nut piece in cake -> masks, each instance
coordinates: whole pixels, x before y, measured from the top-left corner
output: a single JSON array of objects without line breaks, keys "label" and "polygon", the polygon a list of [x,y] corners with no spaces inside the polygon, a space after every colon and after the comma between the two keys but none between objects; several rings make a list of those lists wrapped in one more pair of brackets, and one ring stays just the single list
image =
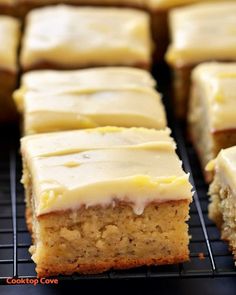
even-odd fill
[{"label": "nut piece in cake", "polygon": [[17,53],[20,35],[20,24],[18,20],[10,16],[6,16],[0,15],[0,34],[1,38],[0,45],[0,122],[8,122],[16,120],[17,114],[12,98],[12,94],[16,86],[18,69],[17,64]]},{"label": "nut piece in cake", "polygon": [[209,206],[209,217],[216,223],[218,227],[221,231],[221,235],[222,239],[227,241],[236,261],[236,172],[236,146],[230,148],[222,150],[214,161],[211,162],[208,167],[210,169],[214,172],[214,179],[210,187],[209,194],[211,197],[211,202]]},{"label": "nut piece in cake", "polygon": [[235,36],[236,18],[236,2],[227,0],[216,3],[204,3],[196,4],[181,8],[177,8],[171,11],[169,20],[172,40],[166,55],[167,61],[173,70],[174,76],[174,87],[175,107],[177,115],[182,118],[185,118],[189,96],[190,78],[192,68],[202,62],[215,60],[220,61],[236,61],[236,40]]},{"label": "nut piece in cake", "polygon": [[189,217],[189,205],[192,199],[191,185],[188,179],[188,175],[182,170],[181,163],[175,152],[175,144],[168,129],[160,131],[142,128],[130,128],[105,127],[93,129],[26,136],[21,141],[21,148],[24,166],[23,181],[26,194],[27,212],[26,212],[28,227],[32,232],[34,244],[31,248],[32,258],[36,264],[36,271],[40,277],[52,275],[78,273],[98,273],[111,269],[130,268],[145,265],[171,264],[185,261],[189,259],[189,238],[187,221]]},{"label": "nut piece in cake", "polygon": [[[203,63],[195,68],[192,73],[192,83],[188,119],[189,133],[198,153],[203,169],[203,171],[209,161],[216,157],[221,149],[236,145],[236,118],[235,114],[236,102],[236,63],[215,63]],[[205,172],[206,179],[210,180],[212,176],[210,172]]]},{"label": "nut piece in cake", "polygon": [[18,107],[23,116],[23,128],[25,134],[29,134],[77,129],[90,128],[101,126],[136,127],[143,127],[161,129],[166,128],[166,117],[160,94],[154,88],[155,82],[151,75],[146,71],[140,69],[119,67],[115,68],[111,67],[105,68],[98,68],[70,71],[59,71],[45,70],[29,72],[24,75],[22,79],[21,88],[15,92],[14,97]]},{"label": "nut piece in cake", "polygon": [[64,5],[58,5],[33,10],[28,15],[26,21],[26,27],[24,35],[20,60],[21,65],[24,71],[36,69],[50,68],[55,69],[74,69],[98,66],[105,66],[120,65],[139,67],[148,69],[151,65],[151,49],[152,45],[150,27],[150,18],[148,13],[139,10],[124,8],[90,7],[76,7]]}]

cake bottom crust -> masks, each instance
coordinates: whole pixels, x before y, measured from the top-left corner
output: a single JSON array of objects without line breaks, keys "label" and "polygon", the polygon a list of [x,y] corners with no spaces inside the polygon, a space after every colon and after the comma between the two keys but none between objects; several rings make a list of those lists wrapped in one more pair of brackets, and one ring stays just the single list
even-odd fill
[{"label": "cake bottom crust", "polygon": [[6,5],[0,5],[0,14],[2,15],[6,15],[15,16],[16,14],[16,10],[14,6]]},{"label": "cake bottom crust", "polygon": [[87,274],[97,274],[112,269],[127,269],[142,266],[172,264],[183,262],[189,260],[189,251],[188,247],[189,241],[187,221],[189,217],[189,200],[150,204],[146,208],[143,214],[139,216],[135,215],[131,207],[121,204],[114,207],[103,208],[99,207],[86,209],[84,208],[74,211],[55,212],[40,216],[38,218],[32,217],[31,210],[29,206],[26,212],[27,224],[30,231],[32,230],[32,237],[35,244],[29,249],[36,264],[36,270],[39,277],[55,276],[60,274],[69,275],[74,273]]},{"label": "cake bottom crust", "polygon": [[78,262],[71,263],[60,265],[62,264],[57,264],[51,265],[49,270],[43,268],[37,267],[37,277],[43,277],[56,276],[59,274],[67,275],[71,275],[75,273],[79,273],[83,275],[95,274],[99,274],[113,269],[116,270],[128,269],[135,268],[143,266],[161,265],[176,264],[188,261],[189,259],[189,253],[183,253],[183,255],[178,257],[174,256],[166,258],[154,259],[156,258],[150,259],[120,259],[117,261],[98,262],[93,264],[80,264],[78,260]]},{"label": "cake bottom crust", "polygon": [[150,70],[151,68],[151,64],[149,63],[140,61],[140,62],[128,64],[127,63],[113,64],[110,65],[95,63],[94,64],[90,63],[81,65],[81,64],[68,65],[64,65],[56,63],[42,61],[40,62],[35,64],[28,67],[23,66],[23,71],[26,72],[34,70],[43,70],[47,69],[58,70],[65,70],[84,69],[98,67],[107,67],[111,66],[111,65],[115,67],[115,66],[119,67],[120,66],[126,66],[144,69],[145,70]]},{"label": "cake bottom crust", "polygon": [[8,123],[9,122],[15,122],[18,118],[17,111],[13,100],[12,97],[13,92],[16,87],[17,79],[17,75],[14,73],[9,72],[4,70],[0,70],[0,122]]},{"label": "cake bottom crust", "polygon": [[154,61],[160,64],[164,62],[164,57],[168,47],[169,41],[168,17],[168,10],[157,10],[151,12],[151,18],[152,36],[154,41],[155,42],[153,43],[158,45],[154,47]]}]

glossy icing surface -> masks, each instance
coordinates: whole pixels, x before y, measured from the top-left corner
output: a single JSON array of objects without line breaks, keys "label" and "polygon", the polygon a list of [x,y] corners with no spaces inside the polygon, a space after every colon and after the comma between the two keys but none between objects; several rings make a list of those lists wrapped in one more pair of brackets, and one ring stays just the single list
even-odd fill
[{"label": "glossy icing surface", "polygon": [[28,16],[21,55],[21,63],[24,69],[32,68],[42,63],[50,63],[58,66],[62,68],[78,68],[97,65],[149,65],[151,60],[151,49],[152,45],[150,33],[150,21],[149,14],[143,11],[125,8],[121,9],[117,8],[97,7],[75,7],[62,5],[51,6],[33,10]]},{"label": "glossy icing surface", "polygon": [[[150,8],[163,9],[168,9],[176,7],[182,5],[187,5],[195,3],[203,2],[207,1],[205,0],[150,0],[148,1],[148,5]],[[209,2],[211,1],[213,2],[220,1],[222,0],[207,0]]]},{"label": "glossy icing surface", "polygon": [[23,113],[24,119],[24,130],[25,134],[30,134],[55,131],[88,128],[103,126],[138,127],[145,127],[161,129],[165,128],[167,123],[165,113],[160,94],[154,90],[155,82],[149,73],[143,70],[124,68],[99,68],[89,70],[57,72],[58,71],[40,71],[26,74],[23,78],[21,88],[14,95],[19,110]]},{"label": "glossy icing surface", "polygon": [[[98,205],[105,206],[114,204],[118,201],[129,202],[136,214],[141,214],[149,202],[160,202],[173,200],[192,199],[191,185],[188,180],[188,175],[182,170],[181,163],[175,152],[175,145],[168,129],[164,131],[149,130],[142,128],[110,128],[106,127],[84,131],[76,131],[39,135],[26,137],[21,140],[21,148],[25,163],[25,168],[23,179],[25,187],[32,185],[36,214],[40,215],[56,211],[78,208],[84,204],[85,208]],[[57,150],[53,151],[52,146],[57,146]],[[70,136],[72,140],[68,141]],[[31,184],[28,183],[31,178]]]},{"label": "glossy icing surface", "polygon": [[236,1],[226,1],[216,3],[202,3],[175,9],[170,12],[170,18],[169,18],[171,30],[172,42],[168,50],[166,57],[167,61],[173,66],[180,67],[187,65],[191,65],[202,61],[217,60],[227,61],[236,59],[236,20],[235,16],[236,12]]},{"label": "glossy icing surface", "polygon": [[201,112],[207,112],[207,116],[209,123],[209,127],[212,132],[217,131],[231,129],[236,129],[236,118],[235,114],[236,104],[236,63],[208,63],[202,64],[196,67],[193,72],[192,77],[193,84],[198,92],[198,100],[204,100],[204,103],[196,102],[196,107],[191,109],[192,114],[191,115],[192,119],[199,120]]},{"label": "glossy icing surface", "polygon": [[218,155],[216,159],[212,161],[208,164],[207,169],[209,171],[215,171],[221,182],[222,186],[229,186],[234,195],[236,194],[236,148],[235,146],[230,148],[222,150],[221,151]]}]

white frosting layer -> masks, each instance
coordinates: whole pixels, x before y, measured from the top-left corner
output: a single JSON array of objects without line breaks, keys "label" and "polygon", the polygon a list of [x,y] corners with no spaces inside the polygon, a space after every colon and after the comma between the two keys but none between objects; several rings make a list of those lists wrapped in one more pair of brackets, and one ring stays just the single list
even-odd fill
[{"label": "white frosting layer", "polygon": [[42,71],[27,74],[23,78],[21,89],[16,92],[14,96],[18,106],[18,109],[22,111],[24,116],[24,128],[25,134],[29,134],[73,129],[90,128],[100,126],[145,127],[161,129],[166,127],[166,118],[160,95],[152,87],[156,84],[149,73],[141,70],[125,68],[100,68],[94,69],[68,72]]},{"label": "white frosting layer", "polygon": [[[149,0],[148,3],[149,8],[156,9],[168,9],[182,5],[187,5],[200,2],[205,2],[206,0]],[[212,2],[223,1],[221,0],[207,0],[209,3],[210,1]]]},{"label": "white frosting layer", "polygon": [[215,60],[222,60],[224,61],[236,59],[236,16],[236,1],[226,1],[216,3],[203,3],[175,9],[170,12],[170,25],[172,41],[167,53],[167,60],[171,65],[179,67],[190,64],[198,63],[202,61]]},{"label": "white frosting layer", "polygon": [[236,148],[235,146],[230,148],[222,150],[221,151],[218,155],[217,158],[209,163],[207,169],[209,171],[214,171],[219,177],[222,183],[222,185],[229,186],[234,195],[236,195]]},{"label": "white frosting layer", "polygon": [[213,132],[230,129],[236,129],[236,118],[235,114],[236,104],[236,63],[207,63],[197,66],[194,70],[192,76],[193,86],[199,94],[199,101],[204,99],[204,104],[200,102],[196,102],[196,108],[191,109],[190,120],[192,121],[196,121],[200,119],[202,112],[207,112],[207,116],[209,124],[208,128]]},{"label": "white frosting layer", "polygon": [[20,34],[20,22],[16,19],[12,17],[6,16],[0,16],[0,69],[15,72],[17,71],[17,51],[19,42]]},{"label": "white frosting layer", "polygon": [[156,86],[156,82],[149,72],[139,69],[127,67],[103,67],[99,68],[95,68],[69,71],[57,71],[49,70],[33,71],[26,73],[22,76],[21,87],[22,90],[26,90],[52,92],[60,92],[58,93],[69,91],[86,91],[91,90],[91,88],[99,90],[108,89],[112,90],[117,89],[128,89],[145,87],[152,88]]},{"label": "white frosting layer", "polygon": [[142,148],[143,144],[148,143],[152,145],[155,142],[157,142],[165,148],[175,149],[175,145],[174,141],[170,136],[170,130],[168,129],[157,131],[153,129],[137,128],[102,127],[100,128],[75,131],[59,132],[46,134],[42,134],[27,136],[22,139],[22,150],[27,150],[23,157],[45,157],[68,154],[72,154],[81,151],[96,149],[115,148],[121,148],[124,146],[128,148],[135,146]]},{"label": "white frosting layer", "polygon": [[151,48],[150,21],[148,13],[133,9],[129,9],[89,7],[75,7],[63,5],[58,5],[37,9],[30,12],[27,18],[27,22],[21,54],[21,64],[23,68],[28,69],[45,62],[57,65],[61,68],[76,68],[94,65],[149,65],[151,60]]},{"label": "white frosting layer", "polygon": [[[21,149],[27,169],[24,173],[23,179],[26,189],[30,189],[28,180],[30,174],[32,185],[36,215],[40,215],[60,210],[75,209],[83,205],[87,207],[99,205],[105,206],[115,204],[116,201],[124,201],[130,203],[136,214],[141,214],[147,205],[151,202],[163,202],[173,200],[191,200],[192,196],[190,183],[187,176],[181,168],[181,163],[175,153],[175,145],[169,135],[169,130],[161,131],[134,128],[130,129],[118,128],[101,128],[85,131],[78,131],[31,136],[23,138],[21,142]],[[52,148],[56,146],[56,151]]]}]

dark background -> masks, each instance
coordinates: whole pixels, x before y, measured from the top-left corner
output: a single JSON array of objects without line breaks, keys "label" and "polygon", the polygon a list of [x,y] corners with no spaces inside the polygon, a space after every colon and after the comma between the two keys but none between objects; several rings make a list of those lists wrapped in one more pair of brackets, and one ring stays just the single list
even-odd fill
[{"label": "dark background", "polygon": [[163,295],[167,294],[174,295],[232,295],[236,294],[236,278],[213,278],[209,279],[164,279],[121,281],[82,281],[61,283],[57,286],[47,286],[37,285],[36,287],[32,286],[0,286],[0,295],[21,295],[26,294],[39,295],[50,295],[70,293],[79,294],[91,294],[92,292],[95,294],[157,294]]}]

